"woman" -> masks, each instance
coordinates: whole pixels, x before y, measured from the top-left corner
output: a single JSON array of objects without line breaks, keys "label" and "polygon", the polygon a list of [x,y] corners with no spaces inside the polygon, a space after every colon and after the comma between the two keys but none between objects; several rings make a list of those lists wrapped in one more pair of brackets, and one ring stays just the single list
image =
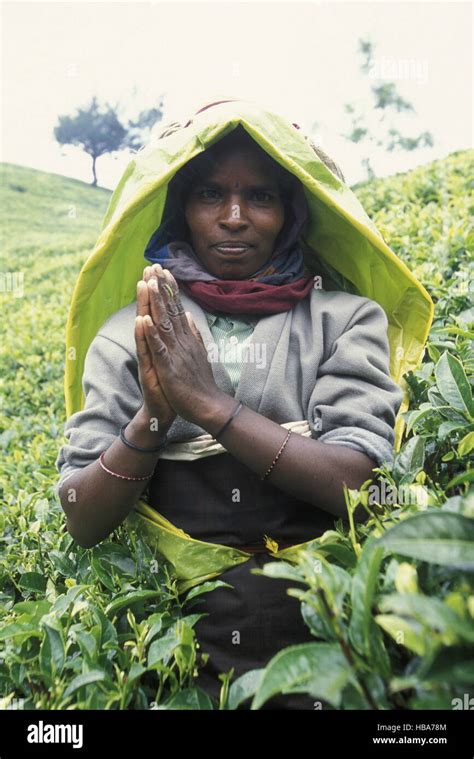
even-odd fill
[{"label": "woman", "polygon": [[[346,516],[342,482],[355,489],[372,476],[373,468],[392,457],[395,421],[404,393],[390,375],[386,313],[374,300],[352,293],[326,290],[306,267],[300,241],[308,223],[308,210],[301,182],[266,154],[239,125],[181,168],[170,182],[162,222],[146,245],[145,257],[155,266],[146,268],[137,288],[136,301],[120,309],[105,321],[88,349],[84,370],[85,408],[68,419],[69,446],[62,447],[57,463],[62,475],[58,488],[71,533],[81,545],[94,546],[126,518],[145,488],[149,505],[195,540],[234,548],[240,557],[218,577],[231,585],[207,593],[195,610],[209,613],[195,625],[202,648],[210,656],[197,681],[217,698],[220,686],[218,674],[234,667],[234,677],[263,666],[284,646],[313,640],[301,616],[299,602],[285,593],[293,583],[252,573],[272,557],[262,541],[265,534],[285,547],[311,540],[333,526],[336,518]],[[271,699],[267,708],[314,708],[314,698],[296,694]],[[247,362],[236,346],[254,349]],[[213,352],[219,342],[228,350]]]}]

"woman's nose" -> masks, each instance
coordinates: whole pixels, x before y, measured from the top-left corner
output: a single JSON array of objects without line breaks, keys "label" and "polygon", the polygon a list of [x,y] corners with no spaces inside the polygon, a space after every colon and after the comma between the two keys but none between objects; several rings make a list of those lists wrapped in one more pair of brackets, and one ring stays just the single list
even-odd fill
[{"label": "woman's nose", "polygon": [[220,224],[227,228],[231,228],[237,230],[248,226],[248,222],[246,218],[245,209],[243,209],[241,204],[236,200],[231,200],[223,209]]},{"label": "woman's nose", "polygon": [[233,231],[237,231],[242,230],[248,227],[248,222],[241,218],[236,218],[229,216],[228,218],[222,219],[219,223],[220,227],[223,228],[229,229]]}]

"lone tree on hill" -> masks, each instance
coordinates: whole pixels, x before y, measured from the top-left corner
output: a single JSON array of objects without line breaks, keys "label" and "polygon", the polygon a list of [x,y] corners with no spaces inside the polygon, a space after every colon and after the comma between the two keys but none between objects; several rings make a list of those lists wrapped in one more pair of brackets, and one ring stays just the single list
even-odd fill
[{"label": "lone tree on hill", "polygon": [[70,144],[81,147],[92,158],[93,186],[97,186],[96,161],[101,155],[119,150],[123,145],[127,134],[127,130],[118,119],[115,109],[108,104],[101,111],[95,95],[88,107],[78,109],[75,116],[58,116],[58,124],[54,129],[54,135],[57,141],[63,145]]}]

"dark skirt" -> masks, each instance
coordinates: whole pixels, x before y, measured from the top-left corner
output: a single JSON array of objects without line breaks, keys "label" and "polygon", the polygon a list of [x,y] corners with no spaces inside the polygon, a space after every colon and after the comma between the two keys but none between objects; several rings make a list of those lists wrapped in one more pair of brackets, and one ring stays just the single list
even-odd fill
[{"label": "dark skirt", "polygon": [[[326,530],[334,527],[334,518],[314,506],[287,495],[259,477],[229,454],[225,453],[190,462],[159,459],[149,490],[149,502],[164,516],[194,538],[236,547],[259,544],[264,547],[263,536],[267,535],[283,545],[301,543],[319,536]],[[249,560],[222,573],[218,579],[231,584],[233,588],[217,588],[196,598],[189,613],[209,613],[196,622],[195,629],[201,652],[209,654],[208,662],[201,668],[196,683],[217,700],[222,684],[217,676],[234,668],[232,681],[249,670],[264,668],[273,656],[287,646],[315,641],[301,615],[301,602],[285,592],[290,587],[306,588],[302,583],[252,574],[252,568],[261,568],[267,561],[278,561],[267,551],[254,554]],[[275,695],[261,709],[315,709],[318,700],[306,694]],[[249,709],[251,699],[247,699],[239,708]]]},{"label": "dark skirt", "polygon": [[[273,656],[287,646],[315,641],[302,617],[300,601],[286,593],[288,587],[305,587],[301,583],[254,574],[251,569],[263,567],[267,561],[277,561],[267,554],[254,554],[249,561],[228,570],[218,577],[221,581],[230,583],[234,588],[218,588],[197,598],[191,613],[207,612],[209,616],[200,618],[194,627],[202,651],[209,654],[209,659],[201,671],[196,683],[218,701],[221,684],[218,675],[234,668],[231,684],[239,676],[251,670],[265,667]],[[260,709],[314,709],[315,698],[305,694],[274,695]],[[250,709],[251,698],[241,704],[240,709]]]}]

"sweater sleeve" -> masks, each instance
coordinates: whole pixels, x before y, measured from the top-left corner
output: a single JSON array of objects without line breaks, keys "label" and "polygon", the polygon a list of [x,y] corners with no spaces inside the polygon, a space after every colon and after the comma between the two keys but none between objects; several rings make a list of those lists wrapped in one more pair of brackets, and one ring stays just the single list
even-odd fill
[{"label": "sweater sleeve", "polygon": [[319,367],[315,386],[309,401],[308,416],[312,437],[322,442],[344,445],[364,453],[379,465],[386,461],[393,462],[394,428],[397,414],[403,399],[403,391],[391,377],[389,371],[390,348],[387,333],[388,320],[382,307],[373,300],[366,299],[352,316],[345,330],[333,343],[329,356]]},{"label": "sweater sleeve", "polygon": [[98,458],[102,452],[109,448],[119,434],[121,426],[132,419],[143,403],[143,398],[138,376],[138,364],[134,357],[123,347],[108,337],[98,334],[93,340],[86,354],[82,382],[85,398],[84,408],[68,417],[64,429],[64,435],[69,441],[60,448],[55,464],[60,476],[56,484],[57,495],[64,481],[75,472]]}]

